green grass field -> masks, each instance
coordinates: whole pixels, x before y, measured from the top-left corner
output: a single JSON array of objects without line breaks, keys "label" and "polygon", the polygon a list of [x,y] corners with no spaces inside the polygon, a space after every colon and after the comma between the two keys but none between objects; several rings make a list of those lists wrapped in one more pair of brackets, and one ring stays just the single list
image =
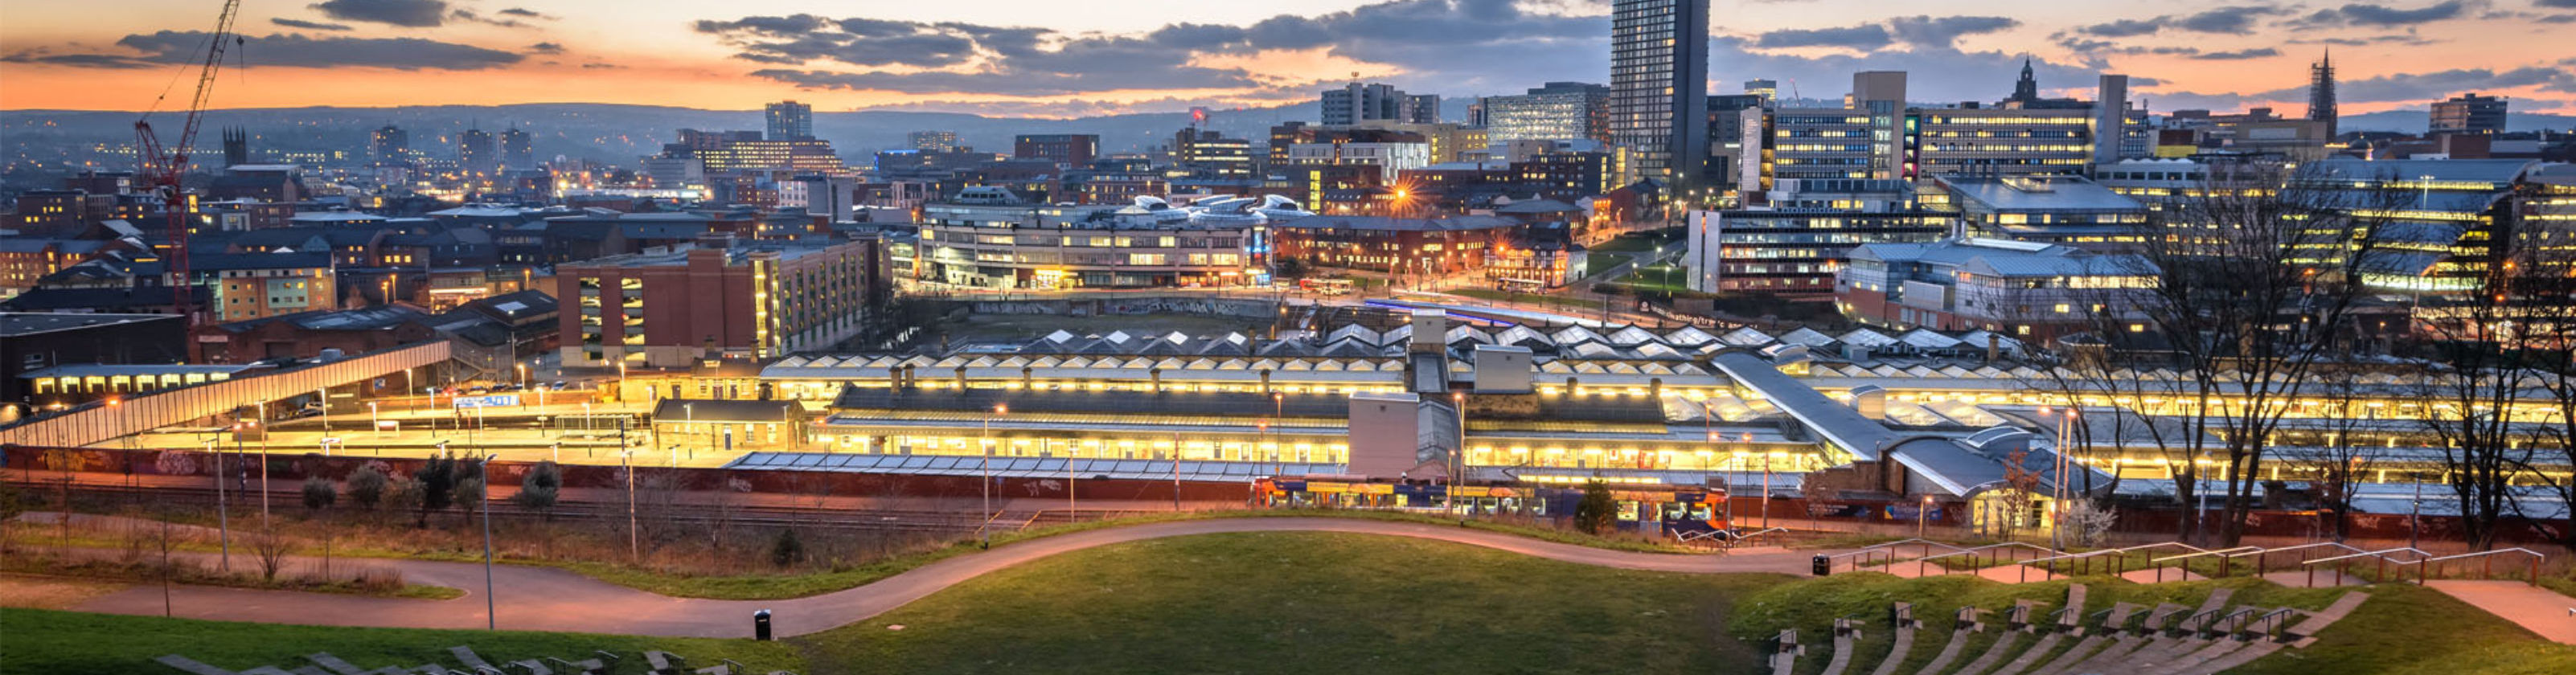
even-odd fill
[{"label": "green grass field", "polygon": [[1623,571],[1568,564],[1456,544],[1365,535],[1318,533],[1245,533],[1141,541],[1059,555],[981,577],[872,620],[807,638],[808,660],[824,673],[1296,673],[1380,671],[1418,673],[1577,672],[1623,673],[1743,672],[1758,660],[1747,645],[1723,637],[1732,596],[1783,580],[1771,575],[1693,575]]},{"label": "green grass field", "polygon": [[[2322,632],[2318,644],[2273,655],[2230,673],[2464,673],[2531,674],[2576,672],[2576,647],[2550,643],[2513,624],[2435,591],[2406,584],[2386,584],[2360,588],[2373,595],[2359,610]],[[1991,624],[2002,622],[2001,610],[2019,598],[2040,600],[2043,613],[2064,602],[2069,580],[2006,585],[1962,575],[1907,580],[1880,573],[1852,573],[1771,586],[1742,597],[1731,633],[1747,641],[1765,638],[1784,628],[1798,627],[1803,635],[1829,635],[1832,618],[1850,616],[1873,622],[1857,652],[1857,662],[1873,663],[1890,648],[1883,622],[1892,601],[1915,602],[1915,616],[1926,624],[1907,660],[1912,668],[1929,663],[1951,630],[1956,609],[1969,604],[1997,611],[1986,620]],[[2099,576],[2082,580],[2088,587],[2087,606],[2096,611],[2118,601],[2146,604],[2165,602],[2195,606],[2215,588],[2235,588],[2228,604],[2315,609],[2325,607],[2349,588],[2294,589],[2246,578],[2142,585]],[[1992,635],[1980,635],[1970,644],[1973,651],[1992,643]]]},{"label": "green grass field", "polygon": [[463,644],[491,662],[544,657],[575,659],[600,649],[622,654],[620,673],[643,673],[640,651],[653,648],[683,655],[694,664],[712,665],[727,657],[763,672],[780,669],[809,672],[800,652],[786,644],[722,639],[654,638],[564,633],[322,627],[243,623],[93,614],[15,608],[0,610],[0,673],[177,673],[149,659],[173,653],[231,671],[271,664],[288,670],[308,663],[301,656],[324,651],[366,668],[437,663],[460,668],[446,648]]}]

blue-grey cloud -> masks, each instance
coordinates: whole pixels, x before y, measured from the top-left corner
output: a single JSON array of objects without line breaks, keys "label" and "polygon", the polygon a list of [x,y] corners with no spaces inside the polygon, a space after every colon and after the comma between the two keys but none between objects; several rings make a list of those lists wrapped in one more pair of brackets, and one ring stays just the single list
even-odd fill
[{"label": "blue-grey cloud", "polygon": [[[2339,100],[2346,102],[2411,102],[2435,100],[2470,91],[2489,91],[2538,85],[2548,89],[2576,87],[2576,72],[2550,65],[2533,65],[2499,71],[2485,68],[2455,69],[2431,72],[2386,74],[2365,79],[2339,82],[2337,88]],[[2257,100],[2296,100],[2305,96],[2306,88],[2302,86],[2274,90],[2248,95]]]},{"label": "blue-grey cloud", "polygon": [[1756,38],[1754,46],[1764,48],[1839,47],[1866,52],[1879,50],[1893,44],[1894,38],[1884,26],[1876,24],[1867,24],[1857,26],[1815,29],[1786,29],[1763,33]]},{"label": "blue-grey cloud", "polygon": [[1917,48],[1945,48],[1953,45],[1963,36],[2000,32],[2020,25],[2020,21],[2006,17],[1980,16],[1949,16],[1945,17],[1914,16],[1893,18],[1889,22],[1890,32],[1897,40]]},{"label": "blue-grey cloud", "polygon": [[[266,36],[244,36],[245,47],[235,53],[246,67],[302,67],[309,68],[360,67],[405,70],[477,70],[512,65],[525,59],[521,54],[455,43],[416,38],[315,37],[298,34],[273,34]],[[208,37],[204,31],[160,31],[155,33],[126,35],[115,43],[133,53],[47,54],[23,51],[0,60],[95,68],[131,68],[155,65],[196,62]]]},{"label": "blue-grey cloud", "polygon": [[2213,34],[2251,34],[2259,18],[2284,13],[2283,9],[2262,5],[2247,5],[2216,8],[2189,15],[2169,15],[2140,19],[2124,19],[2073,28],[2073,32],[2100,37],[2134,37],[2152,34],[2168,29]]},{"label": "blue-grey cloud", "polygon": [[524,8],[513,7],[500,10],[495,13],[499,15],[546,20],[555,20],[559,17]]},{"label": "blue-grey cloud", "polygon": [[2469,7],[2465,0],[2450,0],[2436,4],[2412,9],[2393,8],[2383,5],[2354,3],[2335,8],[2322,9],[2301,18],[2296,24],[2307,26],[2349,26],[2402,28],[2458,18],[2464,15]]},{"label": "blue-grey cloud", "polygon": [[2265,47],[2227,51],[2205,52],[2194,54],[2190,58],[2205,60],[2244,60],[2279,56],[2280,52],[2276,48]]},{"label": "blue-grey cloud", "polygon": [[431,27],[441,25],[448,14],[448,4],[442,0],[328,0],[309,6],[331,17],[348,21],[370,22],[409,27]]},{"label": "blue-grey cloud", "polygon": [[283,27],[330,31],[349,31],[354,29],[350,26],[343,24],[326,23],[284,18],[271,18],[270,22],[275,25]]}]

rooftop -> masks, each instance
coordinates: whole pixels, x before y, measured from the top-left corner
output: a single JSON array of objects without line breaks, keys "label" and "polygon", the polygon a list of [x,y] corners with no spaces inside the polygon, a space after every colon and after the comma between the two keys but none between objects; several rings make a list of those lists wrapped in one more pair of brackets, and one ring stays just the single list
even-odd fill
[{"label": "rooftop", "polygon": [[1962,206],[1985,211],[2012,212],[2049,211],[2143,211],[2147,208],[2141,203],[2081,177],[2065,176],[1993,176],[1941,175],[1934,178],[1961,199]]},{"label": "rooftop", "polygon": [[1462,231],[1506,228],[1518,225],[1518,221],[1492,216],[1455,216],[1435,218],[1399,218],[1380,216],[1311,216],[1278,223],[1273,226],[1284,229],[1323,229],[1401,231]]},{"label": "rooftop", "polygon": [[175,315],[143,314],[64,314],[42,313],[0,313],[0,336],[17,337],[49,332],[75,329],[133,324],[157,320],[177,320]]}]

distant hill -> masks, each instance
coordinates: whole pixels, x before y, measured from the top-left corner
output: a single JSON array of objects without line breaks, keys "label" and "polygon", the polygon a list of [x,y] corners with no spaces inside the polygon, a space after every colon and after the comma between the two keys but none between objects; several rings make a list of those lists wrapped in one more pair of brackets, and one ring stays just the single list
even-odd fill
[{"label": "distant hill", "polygon": [[[381,108],[321,107],[217,110],[205,114],[205,128],[240,127],[252,132],[255,150],[364,149],[373,129],[390,123],[407,130],[414,148],[431,148],[451,145],[453,133],[472,127],[494,130],[516,127],[531,132],[535,152],[542,157],[563,156],[621,163],[656,152],[682,129],[763,129],[762,112],[609,104],[565,103],[491,106],[412,106]],[[957,131],[961,144],[992,152],[1010,152],[1013,135],[1031,133],[1093,133],[1101,135],[1104,152],[1133,151],[1170,143],[1175,132],[1191,124],[1187,111],[1056,119],[991,117],[958,113],[897,111],[816,112],[814,131],[854,161],[878,150],[908,148],[907,133],[922,130]],[[125,111],[0,110],[0,135],[12,151],[43,153],[49,149],[130,142],[137,113]],[[1269,126],[1284,121],[1317,119],[1317,105],[1310,102],[1272,108],[1212,110],[1206,128],[1241,138],[1266,140]],[[215,132],[201,135],[200,150],[212,150]],[[176,117],[164,113],[154,118],[164,125],[175,125]],[[1453,106],[1463,115],[1464,102]]]},{"label": "distant hill", "polygon": [[[2340,131],[2384,131],[2406,133],[2424,133],[2429,125],[2429,110],[2399,110],[2341,116]],[[2507,131],[2576,130],[2576,116],[2554,114],[2507,112]]]}]

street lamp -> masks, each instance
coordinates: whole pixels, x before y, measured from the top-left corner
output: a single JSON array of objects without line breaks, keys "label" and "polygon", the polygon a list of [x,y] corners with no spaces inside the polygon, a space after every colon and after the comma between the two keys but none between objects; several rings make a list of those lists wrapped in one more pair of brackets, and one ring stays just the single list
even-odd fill
[{"label": "street lamp", "polygon": [[[223,461],[224,456],[219,449],[219,439],[211,439],[206,442],[214,461],[214,480],[218,493],[219,528],[221,540],[221,558],[220,567],[225,571],[229,571],[229,536],[227,491],[223,488],[227,478]],[[233,427],[238,443],[239,421]]]},{"label": "street lamp", "polygon": [[990,472],[990,460],[992,453],[990,426],[992,418],[1008,414],[1007,404],[996,404],[992,417],[987,417],[983,422],[983,437],[979,444],[981,451],[981,479],[983,506],[981,517],[985,518],[978,528],[983,544],[989,547],[989,524],[994,515],[992,509],[991,493],[992,479]]},{"label": "street lamp", "polygon": [[630,547],[630,560],[640,565],[640,546],[637,528],[635,489],[636,482],[634,469],[628,460],[637,450],[625,447],[618,454],[620,460],[621,472],[625,474],[628,500]]},{"label": "street lamp", "polygon": [[497,455],[488,454],[480,460],[480,473],[483,484],[480,496],[482,513],[485,556],[487,615],[487,630],[497,630],[496,602],[493,592],[493,547],[489,515],[491,475],[488,468],[489,464]]},{"label": "street lamp", "polygon": [[1918,510],[1918,528],[1917,539],[1925,537],[1926,520],[1928,517],[1928,511],[1933,507],[1933,496],[1927,495],[1923,497],[1923,504]]}]

